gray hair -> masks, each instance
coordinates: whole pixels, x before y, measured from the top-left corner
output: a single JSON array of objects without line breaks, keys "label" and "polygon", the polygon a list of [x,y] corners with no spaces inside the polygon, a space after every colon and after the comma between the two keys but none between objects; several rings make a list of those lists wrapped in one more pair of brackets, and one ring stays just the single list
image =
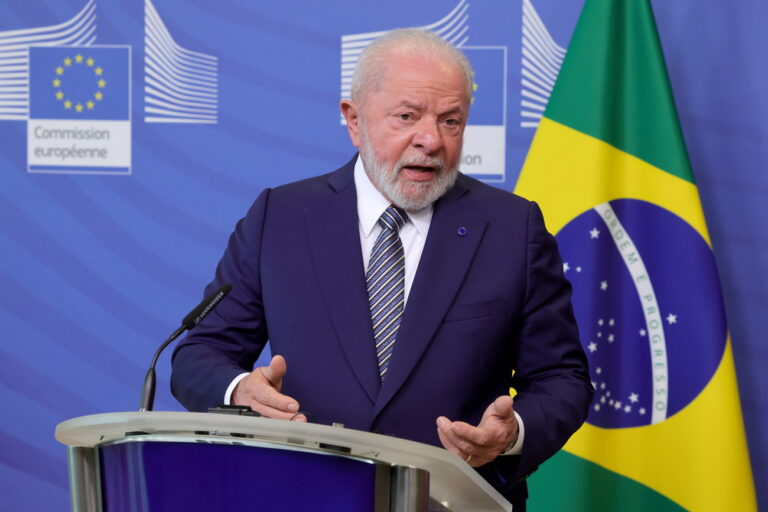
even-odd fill
[{"label": "gray hair", "polygon": [[470,63],[466,56],[457,48],[436,34],[419,28],[395,29],[387,33],[369,44],[360,55],[353,76],[351,84],[351,99],[361,105],[366,94],[379,89],[387,69],[386,60],[394,55],[403,55],[417,56],[432,59],[443,59],[457,66],[462,71],[466,78],[466,92],[468,101],[472,98],[473,71]]}]

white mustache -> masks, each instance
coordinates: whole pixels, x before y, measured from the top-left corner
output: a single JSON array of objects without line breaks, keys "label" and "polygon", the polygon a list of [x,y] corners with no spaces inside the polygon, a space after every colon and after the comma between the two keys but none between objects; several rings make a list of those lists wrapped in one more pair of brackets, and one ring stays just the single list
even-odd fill
[{"label": "white mustache", "polygon": [[405,167],[433,167],[439,172],[445,171],[445,165],[442,158],[436,157],[413,158],[405,157],[398,161],[395,167],[398,171]]}]

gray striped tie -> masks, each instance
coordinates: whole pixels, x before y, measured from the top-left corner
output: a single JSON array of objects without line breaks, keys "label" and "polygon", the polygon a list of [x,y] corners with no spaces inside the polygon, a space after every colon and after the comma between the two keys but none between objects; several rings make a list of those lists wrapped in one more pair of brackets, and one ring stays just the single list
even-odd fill
[{"label": "gray striped tie", "polygon": [[388,368],[404,308],[404,282],[405,276],[403,247],[399,235],[399,230],[407,218],[404,211],[390,204],[379,220],[382,230],[373,247],[366,274],[366,279],[380,376],[382,381]]}]

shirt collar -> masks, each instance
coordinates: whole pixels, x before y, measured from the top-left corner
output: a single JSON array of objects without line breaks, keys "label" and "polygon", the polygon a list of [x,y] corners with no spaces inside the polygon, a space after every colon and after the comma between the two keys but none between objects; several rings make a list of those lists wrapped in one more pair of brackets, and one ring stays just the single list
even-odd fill
[{"label": "shirt collar", "polygon": [[[378,191],[370,180],[363,166],[362,159],[358,156],[354,169],[354,180],[356,189],[358,217],[363,232],[366,238],[370,236],[380,217],[391,203]],[[433,204],[416,212],[407,212],[408,217],[420,236],[425,238],[430,224],[433,212]]]}]

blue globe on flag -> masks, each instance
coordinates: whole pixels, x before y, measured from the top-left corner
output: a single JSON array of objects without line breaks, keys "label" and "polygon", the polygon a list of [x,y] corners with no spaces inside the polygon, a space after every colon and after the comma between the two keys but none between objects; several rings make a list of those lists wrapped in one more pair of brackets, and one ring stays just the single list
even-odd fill
[{"label": "blue globe on flag", "polygon": [[571,220],[556,236],[563,258],[565,275],[573,285],[573,303],[582,344],[589,360],[591,378],[596,392],[587,422],[603,428],[626,428],[659,423],[684,408],[701,392],[713,375],[722,357],[726,342],[726,326],[712,250],[696,231],[678,216],[652,203],[631,199],[621,199],[599,205]]}]

